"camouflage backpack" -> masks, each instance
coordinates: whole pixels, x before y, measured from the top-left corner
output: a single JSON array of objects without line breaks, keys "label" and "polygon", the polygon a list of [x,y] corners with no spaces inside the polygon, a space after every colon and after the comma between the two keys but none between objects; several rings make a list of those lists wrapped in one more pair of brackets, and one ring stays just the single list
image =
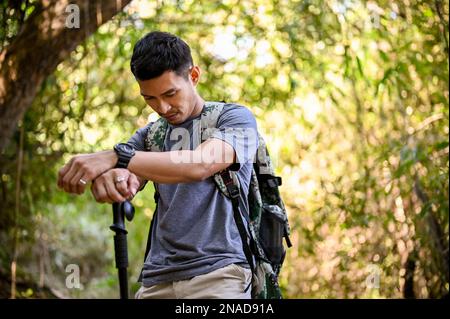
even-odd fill
[{"label": "camouflage backpack", "polygon": [[[214,175],[214,180],[221,193],[232,201],[234,218],[242,240],[245,255],[252,271],[252,298],[273,299],[281,299],[282,295],[278,283],[278,278],[284,259],[286,251],[283,245],[283,237],[288,247],[292,246],[289,237],[290,231],[286,211],[278,189],[281,184],[281,178],[276,176],[264,141],[258,132],[259,145],[252,172],[248,195],[249,211],[249,216],[245,216],[248,227],[246,228],[239,210],[239,198],[242,194],[238,179],[235,172],[227,169]],[[201,142],[206,141],[216,129],[218,119],[223,109],[227,104],[219,102],[207,102],[200,118],[200,130]],[[156,152],[162,151],[167,132],[167,120],[160,118],[150,126],[145,142],[146,150]],[[146,259],[151,245],[150,241],[154,218],[151,223],[145,256]],[[155,201],[157,206],[159,197],[155,186]]]}]

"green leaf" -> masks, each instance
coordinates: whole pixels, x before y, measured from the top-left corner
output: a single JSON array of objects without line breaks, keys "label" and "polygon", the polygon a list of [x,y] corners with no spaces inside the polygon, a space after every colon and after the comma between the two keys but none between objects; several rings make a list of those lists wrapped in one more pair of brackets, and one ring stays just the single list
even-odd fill
[{"label": "green leaf", "polygon": [[438,143],[434,144],[434,148],[437,152],[438,151],[442,150],[448,147],[449,145],[449,141],[447,140],[443,141],[442,141]]}]

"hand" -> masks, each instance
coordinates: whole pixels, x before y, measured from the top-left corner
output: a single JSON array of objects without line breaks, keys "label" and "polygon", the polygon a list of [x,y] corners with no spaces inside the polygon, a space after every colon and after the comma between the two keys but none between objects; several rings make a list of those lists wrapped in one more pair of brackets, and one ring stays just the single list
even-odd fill
[{"label": "hand", "polygon": [[97,202],[106,203],[122,202],[128,199],[131,200],[135,195],[141,184],[137,176],[126,169],[122,169],[118,168],[109,170],[93,181],[91,188],[92,193]]},{"label": "hand", "polygon": [[58,173],[58,187],[69,193],[82,194],[85,190],[88,183],[96,178],[106,171],[114,167],[117,162],[117,154],[113,151],[105,151],[96,153],[78,155],[72,158]]}]

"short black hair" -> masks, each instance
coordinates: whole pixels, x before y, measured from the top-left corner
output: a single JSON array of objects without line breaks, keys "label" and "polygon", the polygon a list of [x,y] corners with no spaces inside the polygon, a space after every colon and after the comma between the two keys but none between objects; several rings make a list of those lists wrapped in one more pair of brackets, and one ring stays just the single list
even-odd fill
[{"label": "short black hair", "polygon": [[193,65],[193,61],[190,49],[186,42],[174,35],[166,32],[154,31],[147,34],[135,44],[130,64],[131,70],[134,75],[137,79],[142,81],[158,77],[166,71],[173,71],[179,75],[187,77],[187,70]]}]

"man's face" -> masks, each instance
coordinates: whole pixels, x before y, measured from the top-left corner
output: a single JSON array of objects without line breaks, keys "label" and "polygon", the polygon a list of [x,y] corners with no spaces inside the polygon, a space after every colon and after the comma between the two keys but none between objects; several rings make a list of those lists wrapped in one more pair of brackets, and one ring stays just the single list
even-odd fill
[{"label": "man's face", "polygon": [[196,91],[195,87],[198,80],[199,71],[198,67],[192,67],[189,71],[188,78],[179,75],[172,71],[166,71],[159,77],[143,81],[138,80],[140,88],[141,94],[149,106],[162,117],[166,119],[171,124],[178,124],[183,122],[191,116],[197,101],[196,96]]}]

